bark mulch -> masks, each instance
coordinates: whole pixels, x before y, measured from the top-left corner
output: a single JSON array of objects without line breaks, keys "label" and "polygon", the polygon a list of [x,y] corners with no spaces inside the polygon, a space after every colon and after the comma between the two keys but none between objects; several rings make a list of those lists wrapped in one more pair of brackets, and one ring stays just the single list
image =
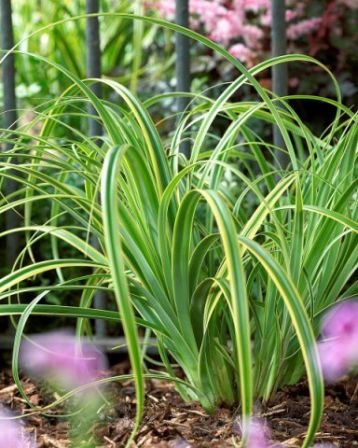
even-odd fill
[{"label": "bark mulch", "polygon": [[[183,403],[171,384],[157,380],[148,382],[146,396],[146,410],[142,425],[136,439],[136,447],[179,448],[217,448],[234,447],[238,440],[238,420],[235,411],[222,407],[213,416],[208,416],[197,404]],[[273,439],[277,442],[282,442],[284,447],[300,447],[304,438],[309,418],[309,393],[305,382],[289,387],[277,393],[275,399],[265,407],[257,405],[257,416],[265,419],[272,432]],[[320,430],[317,434],[316,443],[328,443],[338,447],[358,447],[358,388],[356,379],[348,379],[336,385],[327,387],[326,392],[324,417]],[[111,397],[113,405],[103,415],[96,429],[99,441],[96,447],[117,448],[122,447],[132,427],[135,408],[135,396],[132,382],[114,383],[108,387],[107,396]],[[66,421],[57,418],[37,415],[26,416],[25,422],[29,432],[35,433],[39,447],[65,448],[69,446],[68,437],[68,427]],[[27,405],[20,396],[9,371],[3,369],[0,373],[0,405],[22,414],[26,413]],[[34,405],[42,405],[48,402],[39,388],[31,380],[24,378],[23,383],[26,391]],[[117,365],[112,370],[113,374],[123,373],[123,365]]]}]

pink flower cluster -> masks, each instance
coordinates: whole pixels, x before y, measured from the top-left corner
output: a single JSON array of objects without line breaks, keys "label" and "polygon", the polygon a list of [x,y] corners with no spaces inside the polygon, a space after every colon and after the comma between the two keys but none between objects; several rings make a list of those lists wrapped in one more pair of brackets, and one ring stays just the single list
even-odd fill
[{"label": "pink flower cluster", "polygon": [[[203,30],[208,37],[228,48],[231,53],[249,65],[253,65],[257,58],[257,54],[261,49],[262,41],[264,37],[264,30],[255,24],[254,21],[250,23],[247,19],[247,14],[261,15],[270,9],[270,0],[234,0],[230,1],[216,0],[189,0],[189,4],[191,17],[191,28],[197,30]],[[175,15],[175,0],[152,0],[149,5],[157,9],[162,17],[168,20],[173,20]],[[234,42],[240,40],[242,42]]]},{"label": "pink flower cluster", "polygon": [[35,442],[33,438],[26,434],[23,425],[17,420],[11,419],[11,415],[7,412],[0,410],[0,448],[35,448],[36,446]]},{"label": "pink flower cluster", "polygon": [[341,303],[332,308],[325,316],[322,322],[322,340],[318,342],[318,347],[323,371],[325,378],[329,381],[336,381],[343,375],[349,372],[353,367],[358,366],[358,300],[350,300]]},{"label": "pink flower cluster", "polygon": [[[258,62],[263,51],[265,38],[269,36],[272,18],[272,0],[189,0],[190,17],[191,21],[190,25],[192,29],[202,32],[210,38],[228,48],[229,52],[248,65],[251,66]],[[307,4],[307,0],[287,0],[287,8],[286,15],[288,40],[294,41],[304,36],[309,36],[317,30],[322,21],[322,17],[309,18],[305,17]],[[173,20],[175,16],[175,0],[147,0],[147,6],[158,11],[161,16],[168,20]],[[358,0],[334,0],[335,5],[342,5],[349,8],[358,8]]]},{"label": "pink flower cluster", "polygon": [[320,18],[314,18],[303,20],[295,24],[290,25],[287,30],[287,37],[290,39],[295,40],[305,35],[307,35],[318,29],[322,22],[322,18],[318,17]]},{"label": "pink flower cluster", "polygon": [[106,359],[102,353],[96,349],[94,345],[88,342],[79,344],[74,335],[68,331],[56,331],[50,333],[32,336],[31,339],[25,341],[22,346],[21,353],[21,365],[24,370],[39,377],[66,389],[74,388],[91,382],[97,379],[101,373],[107,366]]}]

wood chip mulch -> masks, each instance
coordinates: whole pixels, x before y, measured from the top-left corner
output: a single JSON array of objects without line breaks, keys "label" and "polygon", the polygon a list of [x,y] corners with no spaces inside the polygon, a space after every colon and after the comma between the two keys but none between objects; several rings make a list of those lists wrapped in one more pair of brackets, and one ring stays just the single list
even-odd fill
[{"label": "wood chip mulch", "polygon": [[[223,407],[218,410],[215,415],[209,416],[195,403],[183,403],[171,384],[155,380],[147,383],[145,416],[136,440],[136,448],[218,448],[235,447],[239,440],[237,412]],[[323,447],[325,443],[338,447],[358,448],[358,394],[357,379],[348,379],[326,389],[325,408],[323,420],[315,442]],[[274,400],[266,406],[256,406],[257,416],[264,419],[271,429],[273,440],[282,443],[284,447],[301,447],[309,419],[309,395],[306,383],[301,383],[278,392]],[[111,398],[113,405],[103,415],[96,429],[98,440],[95,448],[122,448],[132,428],[135,409],[135,396],[132,382],[113,383],[108,387],[107,396]],[[66,448],[71,446],[68,439],[68,425],[65,420],[36,414],[28,416],[24,419],[28,432],[35,434],[39,448]],[[12,410],[16,413],[26,414],[27,408],[25,401],[21,398],[8,370],[1,370],[0,375],[0,405]],[[23,378],[23,385],[33,404],[39,406],[46,404],[49,398],[43,398],[40,388],[29,379]],[[112,369],[114,375],[124,370],[123,366],[119,365]]]}]

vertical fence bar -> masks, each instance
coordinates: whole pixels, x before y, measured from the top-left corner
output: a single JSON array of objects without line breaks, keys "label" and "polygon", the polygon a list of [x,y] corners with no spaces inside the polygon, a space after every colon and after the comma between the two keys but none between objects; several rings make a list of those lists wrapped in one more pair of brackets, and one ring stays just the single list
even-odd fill
[{"label": "vertical fence bar", "polygon": [[[10,53],[3,62],[2,73],[4,112],[3,118],[4,120],[4,128],[12,129],[16,129],[17,113],[17,108],[15,88],[15,58],[14,53]],[[8,50],[14,46],[14,38],[12,16],[12,9],[11,0],[0,0],[1,32],[1,49]],[[19,249],[19,237],[17,233],[7,235],[6,242],[6,260],[8,269],[11,268],[17,256]],[[10,210],[5,214],[5,226],[8,231],[19,226],[19,217],[14,211]],[[16,183],[8,178],[5,185],[5,195],[7,196],[16,190]],[[3,145],[3,151],[10,151],[13,147],[12,143],[8,142]]]},{"label": "vertical fence bar", "polygon": [[[287,50],[286,23],[285,15],[286,9],[285,0],[272,0],[272,56],[274,57],[286,54]],[[288,69],[287,64],[279,64],[272,67],[272,91],[278,96],[286,96],[288,92]],[[273,138],[274,144],[278,147],[285,148],[284,142],[282,136],[278,127],[274,125],[273,128]],[[277,158],[282,168],[286,167],[289,161],[288,155],[280,151],[277,151]]]},{"label": "vertical fence bar", "polygon": [[[178,92],[189,92],[191,87],[190,64],[190,39],[186,36],[180,33],[176,33],[175,41],[176,61],[176,87]],[[189,0],[176,0],[176,13],[175,22],[179,25],[189,28]],[[179,113],[183,112],[187,107],[189,103],[189,98],[183,97],[177,98],[177,108]],[[180,151],[188,157],[190,154],[190,142],[186,140],[180,144]]]},{"label": "vertical fence bar", "polygon": [[[87,77],[92,78],[100,78],[102,74],[101,65],[100,33],[98,16],[93,17],[88,17],[86,21],[86,65]],[[89,131],[89,135],[93,137],[100,137],[103,131],[101,123],[95,118],[96,112],[93,106],[90,104],[87,111],[94,117],[90,117],[88,121]],[[101,309],[106,308],[106,294],[102,291],[96,291],[94,298],[94,304],[96,308]],[[86,0],[86,14],[94,14],[99,12],[99,0]],[[95,332],[97,337],[105,337],[106,333],[106,325],[104,320],[98,319],[95,322]],[[92,90],[100,99],[102,96],[102,88],[101,83],[95,83],[90,86]],[[94,238],[91,243],[99,250],[99,245],[98,240]],[[97,144],[101,144],[99,140]]]},{"label": "vertical fence bar", "polygon": [[[86,24],[86,50],[87,72],[87,76],[91,78],[101,78],[101,56],[100,41],[99,22],[98,17],[88,17]],[[99,121],[95,118],[89,118],[89,136],[100,136],[102,133],[102,127]],[[94,14],[99,12],[99,0],[86,0],[86,14]],[[96,83],[91,86],[92,91],[99,97],[102,97],[102,90],[101,83]],[[96,112],[92,105],[89,105],[89,112],[94,116]]]}]

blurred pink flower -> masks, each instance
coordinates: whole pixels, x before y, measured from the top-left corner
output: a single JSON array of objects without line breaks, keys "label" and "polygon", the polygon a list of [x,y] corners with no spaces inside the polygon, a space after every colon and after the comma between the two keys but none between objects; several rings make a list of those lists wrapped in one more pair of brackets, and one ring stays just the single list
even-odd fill
[{"label": "blurred pink flower", "polygon": [[358,336],[358,300],[348,300],[335,305],[324,317],[321,329],[323,336],[328,338],[333,337],[345,337],[349,338]]},{"label": "blurred pink flower", "polygon": [[313,445],[313,448],[336,448],[337,446],[338,445],[334,445],[329,443],[321,443]]},{"label": "blurred pink flower", "polygon": [[261,17],[261,22],[262,26],[266,27],[270,27],[272,20],[272,14],[271,10],[267,10]]},{"label": "blurred pink flower", "polygon": [[[247,435],[246,448],[281,448],[281,444],[274,444],[270,441],[271,437],[271,431],[265,423],[259,419],[255,418],[251,418],[248,425]],[[237,431],[241,437],[242,435],[242,428],[240,422],[239,422]]]},{"label": "blurred pink flower", "polygon": [[[190,27],[228,49],[232,54],[236,53],[238,58],[244,62],[250,67],[264,58],[268,51],[268,39],[272,22],[272,0],[189,0]],[[289,52],[298,52],[295,43],[305,37],[309,46],[309,54],[313,55],[317,53],[318,49],[323,48],[322,38],[329,32],[338,35],[343,33],[342,24],[337,18],[337,26],[333,26],[335,19],[335,15],[339,13],[339,9],[358,9],[358,0],[337,0],[326,2],[320,17],[310,17],[309,1],[305,0],[286,0],[286,13],[288,48]],[[171,21],[175,19],[175,0],[145,0],[146,7],[158,12],[161,17]],[[340,11],[343,15],[348,12]]]},{"label": "blurred pink flower", "polygon": [[255,53],[249,49],[249,48],[244,45],[240,43],[239,43],[230,47],[229,52],[236,58],[250,66],[252,65],[252,61],[253,61],[255,57]]},{"label": "blurred pink flower", "polygon": [[80,386],[91,382],[99,378],[100,374],[107,366],[106,357],[93,344],[86,342],[79,344],[76,338],[71,332],[63,330],[32,336],[30,340],[26,340],[22,345],[20,358],[22,367],[28,372],[36,375],[47,381],[52,382],[64,388],[71,388]]},{"label": "blurred pink flower", "polygon": [[192,448],[192,445],[189,443],[184,439],[180,439],[176,441],[175,440],[173,447],[174,448]]},{"label": "blurred pink flower", "polygon": [[296,18],[298,14],[297,13],[296,11],[291,10],[287,10],[285,13],[285,17],[288,22]]},{"label": "blurred pink flower", "polygon": [[322,339],[318,344],[318,349],[325,378],[329,381],[334,381],[343,375],[349,372],[351,368],[358,364],[358,301],[350,300],[341,303],[332,308],[325,316],[322,322]]},{"label": "blurred pink flower", "polygon": [[314,18],[312,18],[300,21],[299,23],[294,24],[290,25],[287,29],[287,37],[290,39],[295,40],[302,36],[309,34],[318,29],[322,22],[322,18],[318,17]]},{"label": "blurred pink flower", "polygon": [[[234,44],[233,39],[244,39],[247,45],[256,48],[255,36],[250,35],[250,44],[245,37],[244,27],[251,26],[255,28],[266,27],[270,27],[272,20],[272,7],[271,0],[189,0],[189,9],[191,17],[191,25],[194,29],[202,31],[212,39],[226,46],[230,44]],[[322,22],[322,17],[309,18],[301,20],[296,23],[289,23],[293,20],[307,16],[307,2],[294,0],[287,0],[286,20],[289,24],[287,31],[288,38],[292,40],[296,40],[317,30]],[[173,20],[175,16],[175,0],[147,0],[145,3],[147,7],[157,10],[162,17],[168,20]],[[358,9],[358,0],[335,0],[335,5],[342,5],[351,9]]]},{"label": "blurred pink flower", "polygon": [[249,47],[254,48],[260,48],[260,42],[264,36],[264,32],[259,27],[252,25],[244,25],[242,29],[243,33],[243,37],[245,42]]},{"label": "blurred pink flower", "polygon": [[24,428],[22,424],[15,420],[10,420],[11,416],[6,412],[0,409],[0,448],[35,448],[36,446],[33,438],[25,434]]},{"label": "blurred pink flower", "polygon": [[162,0],[156,1],[155,0],[152,2],[149,1],[147,6],[151,7],[155,7],[160,13],[163,17],[169,20],[172,20],[175,16],[175,2]]},{"label": "blurred pink flower", "polygon": [[246,448],[269,448],[270,445],[269,442],[271,435],[269,428],[264,424],[260,421],[256,419],[251,419],[249,425],[247,441]]},{"label": "blurred pink flower", "polygon": [[209,37],[213,40],[224,45],[227,45],[231,39],[235,36],[235,29],[234,29],[232,21],[228,18],[220,18],[222,19],[218,20],[215,27],[211,33]]},{"label": "blurred pink flower", "polygon": [[354,9],[358,9],[358,0],[337,0],[337,3],[346,6],[347,8]]},{"label": "blurred pink flower", "polygon": [[263,10],[272,8],[271,7],[271,1],[269,0],[244,0],[244,4],[245,10],[250,11],[257,12],[261,9]]}]

